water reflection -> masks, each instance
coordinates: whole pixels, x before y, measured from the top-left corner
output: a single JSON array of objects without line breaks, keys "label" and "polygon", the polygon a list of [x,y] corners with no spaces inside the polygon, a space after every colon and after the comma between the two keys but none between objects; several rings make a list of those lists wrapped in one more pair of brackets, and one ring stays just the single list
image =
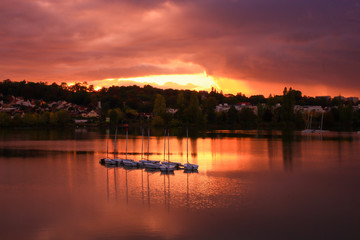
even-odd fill
[{"label": "water reflection", "polygon": [[[290,138],[264,137],[260,134],[256,137],[242,136],[235,132],[230,135],[218,133],[218,137],[191,138],[189,160],[200,165],[199,172],[176,171],[172,174],[162,174],[158,171],[118,167],[106,167],[99,164],[99,159],[106,155],[106,133],[78,132],[70,137],[49,140],[50,135],[33,137],[18,135],[12,138],[0,137],[0,209],[2,216],[0,223],[0,239],[101,239],[112,238],[135,239],[209,239],[213,238],[236,239],[240,236],[250,239],[263,239],[275,235],[281,238],[320,238],[324,235],[329,237],[346,238],[355,236],[357,232],[357,219],[360,214],[358,206],[360,195],[357,187],[360,183],[359,140],[354,136],[352,141],[310,137],[301,138],[295,135]],[[170,140],[173,161],[186,163],[186,139],[173,136]],[[137,160],[142,158],[141,152],[147,151],[147,137],[131,136],[128,142],[128,152]],[[163,131],[161,136],[149,136],[149,157],[163,159]],[[109,149],[120,154],[125,151],[125,136],[119,134],[115,144],[114,133],[109,140]],[[78,140],[76,134],[82,134]]]},{"label": "water reflection", "polygon": [[[106,169],[106,192],[108,203],[111,199],[111,195],[113,194],[115,200],[121,201],[121,198],[118,199],[118,189],[121,188],[121,184],[124,185],[125,196],[125,200],[127,205],[129,204],[129,192],[135,193],[139,189],[141,189],[141,201],[143,205],[145,200],[145,195],[146,195],[148,208],[152,207],[151,206],[152,189],[152,180],[156,183],[155,189],[160,189],[159,183],[159,179],[163,179],[162,189],[164,194],[163,199],[164,204],[167,210],[170,211],[171,205],[171,178],[177,174],[179,175],[186,174],[187,179],[186,192],[187,205],[189,208],[189,175],[200,173],[196,170],[177,170],[174,172],[162,172],[157,169],[133,168],[129,168],[125,166],[117,167],[113,165],[100,165]],[[120,175],[126,176],[124,182],[119,182]],[[177,188],[177,194],[183,195],[184,193],[182,189]],[[128,174],[133,173],[134,177],[129,183]],[[144,189],[144,173],[146,177],[146,194]],[[156,198],[158,200],[159,195],[157,193]],[[139,183],[137,178],[142,179]],[[136,193],[135,195],[135,202],[137,200]],[[113,186],[114,191],[110,190]],[[125,174],[119,174],[122,172]],[[160,202],[157,200],[157,204]]]},{"label": "water reflection", "polygon": [[[346,138],[341,137],[344,141],[333,140],[333,137],[320,139],[316,136],[312,137],[306,136],[301,140],[296,134],[285,134],[280,139],[276,135],[270,138],[260,138],[239,137],[231,137],[217,133],[218,138],[191,138],[189,146],[189,161],[200,165],[200,170],[205,171],[210,171],[247,170],[257,171],[261,170],[276,170],[280,169],[293,171],[301,166],[304,159],[303,155],[309,151],[314,152],[318,150],[324,151],[316,146],[324,145],[321,142],[327,145],[335,143],[337,148],[336,154],[338,162],[342,161],[342,146],[347,144]],[[29,137],[20,138],[20,133],[16,133],[14,137],[1,142],[0,152],[0,156],[9,158],[17,156],[17,157],[30,158],[36,156],[46,156],[49,154],[59,154],[70,152],[75,155],[83,154],[86,155],[106,156],[106,133],[102,135],[98,133],[88,132],[82,132],[82,138],[78,139],[72,139],[73,135],[65,141],[63,137],[56,140],[25,140],[33,137]],[[136,160],[140,160],[145,156],[153,160],[164,160],[163,137],[152,136],[146,137],[142,140],[142,136],[130,136],[128,144],[128,155],[130,155]],[[172,161],[186,163],[186,146],[186,138],[181,138],[173,136],[170,139]],[[110,135],[109,144],[109,154],[125,158],[126,152],[125,150],[126,142],[125,136],[119,131],[117,140],[114,139],[115,131]],[[33,132],[30,132],[30,136],[33,136]],[[350,139],[355,139],[353,135]],[[315,146],[310,144],[315,142]]]},{"label": "water reflection", "polygon": [[283,155],[284,169],[286,170],[290,170],[291,172],[293,165],[293,142],[291,141],[283,141],[282,147],[283,149]]}]

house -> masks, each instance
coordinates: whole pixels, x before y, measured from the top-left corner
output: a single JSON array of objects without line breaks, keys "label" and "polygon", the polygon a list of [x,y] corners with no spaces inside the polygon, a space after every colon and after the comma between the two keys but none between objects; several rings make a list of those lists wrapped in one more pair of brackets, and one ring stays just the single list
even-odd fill
[{"label": "house", "polygon": [[91,111],[84,116],[87,118],[98,118],[101,116],[93,110]]},{"label": "house", "polygon": [[254,113],[257,114],[257,108],[256,106],[252,106],[252,104],[248,102],[241,102],[239,103],[234,105],[230,105],[226,103],[217,105],[215,108],[215,112],[228,112],[229,110],[232,106],[238,111],[240,111],[245,108],[249,108],[249,109],[253,110]]},{"label": "house", "polygon": [[147,119],[152,119],[154,117],[153,113],[147,113],[141,112],[143,113],[139,113],[139,116],[144,119],[146,118]]},{"label": "house", "polygon": [[226,103],[222,104],[218,104],[215,108],[215,112],[227,112],[230,108],[230,106]]},{"label": "house", "polygon": [[76,124],[84,124],[88,122],[88,120],[86,119],[75,119],[74,122]]},{"label": "house", "polygon": [[316,96],[315,98],[319,100],[324,99],[322,100],[330,101],[331,100],[331,96]]},{"label": "house", "polygon": [[235,109],[238,111],[242,110],[244,108],[253,108],[252,104],[248,102],[240,102],[235,105]]},{"label": "house", "polygon": [[357,97],[350,97],[346,98],[346,100],[353,103],[357,103],[359,100],[359,98]]},{"label": "house", "polygon": [[166,112],[173,115],[177,112],[178,112],[178,109],[169,108],[165,110],[167,111]]},{"label": "house", "polygon": [[306,112],[304,113],[317,112],[322,113],[326,111],[320,106],[305,106],[295,105],[294,110],[296,112]]}]

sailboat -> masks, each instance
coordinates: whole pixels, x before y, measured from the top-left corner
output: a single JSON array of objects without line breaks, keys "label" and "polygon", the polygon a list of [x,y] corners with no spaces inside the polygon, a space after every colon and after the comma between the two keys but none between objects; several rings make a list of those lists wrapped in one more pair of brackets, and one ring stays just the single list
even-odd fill
[{"label": "sailboat", "polygon": [[147,160],[141,160],[139,161],[141,165],[142,164],[145,168],[154,169],[159,169],[160,167],[160,162],[158,161],[149,160],[149,149],[150,133],[150,129],[148,129],[148,145]]},{"label": "sailboat", "polygon": [[160,170],[163,172],[170,172],[174,171],[174,170],[176,166],[177,165],[171,164],[170,163],[170,158],[169,143],[169,129],[168,132],[168,161],[164,163],[164,161],[160,166]]},{"label": "sailboat", "polygon": [[116,127],[115,132],[115,136],[114,140],[115,138],[114,145],[114,157],[113,161],[114,161],[116,165],[120,165],[123,164],[123,159],[120,159],[116,158],[116,154],[117,150],[116,148],[117,144],[117,125]]},{"label": "sailboat", "polygon": [[113,160],[114,159],[109,158],[108,154],[109,140],[109,127],[107,130],[107,153],[106,158],[102,158],[100,161],[101,164],[108,164],[112,165],[117,163]]},{"label": "sailboat", "polygon": [[323,124],[324,116],[324,112],[322,112],[321,120],[320,124],[319,129],[316,130],[312,129],[312,116],[311,111],[308,116],[307,124],[306,129],[301,131],[301,132],[305,134],[316,133],[321,133],[328,132],[327,130],[323,130]]},{"label": "sailboat", "polygon": [[127,159],[127,150],[128,136],[128,128],[126,128],[126,158],[122,160],[124,161],[122,161],[124,165],[124,166],[131,167],[137,167],[138,165],[138,163],[132,159]]},{"label": "sailboat", "polygon": [[143,162],[144,160],[143,154],[144,152],[144,143],[143,145],[144,139],[144,128],[142,128],[142,136],[141,140],[142,138],[141,145],[141,156],[139,162],[139,166],[144,166]]},{"label": "sailboat", "polygon": [[323,130],[323,124],[324,116],[324,112],[322,112],[321,121],[319,128],[320,129],[313,131],[316,133],[324,133],[329,131],[327,130]]},{"label": "sailboat", "polygon": [[[181,164],[180,162],[172,162],[168,160],[167,162],[165,158],[166,141],[166,128],[164,131],[164,160],[161,162],[164,164],[168,164],[173,165],[176,167],[174,168],[178,168],[182,165]],[[169,144],[168,145],[169,147]]]},{"label": "sailboat", "polygon": [[189,163],[188,158],[188,127],[186,131],[187,141],[187,162],[188,163],[184,164],[184,168],[185,172],[187,170],[197,170],[199,166],[198,165]]},{"label": "sailboat", "polygon": [[312,123],[312,115],[310,111],[308,114],[307,124],[306,125],[306,129],[305,129],[300,132],[305,133],[312,133],[315,131],[311,129]]}]

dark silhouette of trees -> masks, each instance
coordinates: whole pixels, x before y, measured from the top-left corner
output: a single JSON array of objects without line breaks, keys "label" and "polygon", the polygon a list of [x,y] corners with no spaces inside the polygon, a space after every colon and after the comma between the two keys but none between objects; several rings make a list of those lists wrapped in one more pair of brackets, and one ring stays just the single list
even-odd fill
[{"label": "dark silhouette of trees", "polygon": [[[282,95],[271,95],[266,98],[262,95],[255,95],[248,97],[241,93],[234,95],[225,95],[215,89],[210,92],[199,92],[187,90],[166,89],[166,90],[155,88],[149,85],[143,87],[135,86],[113,86],[95,91],[93,86],[86,83],[77,83],[70,86],[65,83],[59,84],[55,83],[49,84],[42,82],[37,83],[24,81],[16,82],[6,79],[0,83],[0,99],[5,105],[14,100],[12,96],[21,97],[25,100],[31,100],[39,108],[54,101],[65,101],[86,107],[90,110],[95,110],[102,114],[99,122],[105,123],[106,116],[110,118],[110,124],[128,123],[135,124],[153,123],[154,126],[191,126],[214,128],[252,128],[281,129],[285,127],[300,129],[304,128],[306,117],[304,113],[294,111],[294,105],[311,105],[325,107],[329,109],[324,115],[324,129],[345,131],[360,130],[360,111],[352,109],[355,103],[344,100],[341,96],[335,98],[302,96],[301,91],[285,88]],[[74,115],[65,110],[56,111],[52,109],[37,111],[24,106],[17,106],[18,111],[11,114],[4,112],[0,113],[0,127],[15,126],[64,126],[73,122]],[[236,111],[235,104],[248,102],[257,107],[257,115],[250,109],[244,108],[240,111]],[[228,111],[220,112],[215,111],[216,105],[227,103],[231,106]],[[314,127],[321,122],[321,115],[313,116]],[[167,112],[167,108],[178,109],[174,115]],[[101,101],[101,109],[96,108]],[[69,111],[74,111],[73,107]]]}]

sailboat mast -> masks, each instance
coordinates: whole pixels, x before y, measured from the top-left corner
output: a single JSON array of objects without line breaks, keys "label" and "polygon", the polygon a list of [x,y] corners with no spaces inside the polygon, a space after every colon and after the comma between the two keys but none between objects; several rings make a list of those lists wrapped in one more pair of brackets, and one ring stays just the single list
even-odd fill
[{"label": "sailboat mast", "polygon": [[170,162],[170,158],[169,145],[169,128],[168,130],[168,164]]},{"label": "sailboat mast", "polygon": [[310,129],[310,112],[308,112],[307,124],[306,128],[309,129]]},{"label": "sailboat mast", "polygon": [[323,124],[324,112],[322,112],[322,116],[321,121],[320,130],[324,129],[323,128]]},{"label": "sailboat mast", "polygon": [[128,128],[126,128],[126,160],[127,158],[127,149],[128,135]]},{"label": "sailboat mast", "polygon": [[166,153],[166,127],[164,130],[164,162],[166,158],[165,155],[166,157],[165,151]]},{"label": "sailboat mast", "polygon": [[144,132],[144,128],[142,128],[142,142],[141,155],[141,161],[143,158],[143,146]]},{"label": "sailboat mast", "polygon": [[189,163],[188,158],[188,129],[187,127],[186,134],[186,139],[187,143],[186,141],[187,145],[187,163]]},{"label": "sailboat mast", "polygon": [[108,159],[108,155],[109,141],[109,127],[107,130],[107,157]]},{"label": "sailboat mast", "polygon": [[147,160],[149,160],[149,148],[150,134],[150,130],[148,127],[148,147]]},{"label": "sailboat mast", "polygon": [[116,153],[117,139],[117,125],[115,131],[115,135],[114,150],[114,159],[116,159]]}]

